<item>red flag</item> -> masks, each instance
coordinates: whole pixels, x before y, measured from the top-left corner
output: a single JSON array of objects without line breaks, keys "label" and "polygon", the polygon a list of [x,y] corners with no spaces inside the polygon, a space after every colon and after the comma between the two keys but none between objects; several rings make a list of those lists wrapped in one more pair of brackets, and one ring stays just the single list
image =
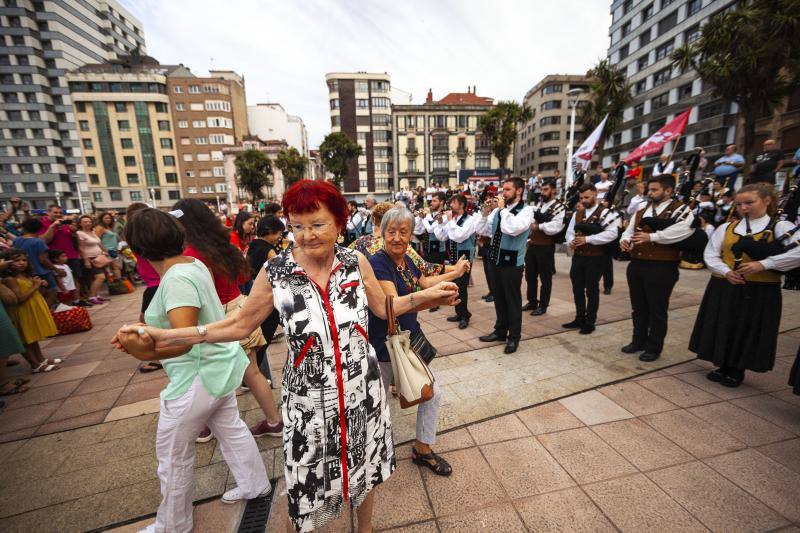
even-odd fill
[{"label": "red flag", "polygon": [[643,157],[661,152],[665,144],[678,138],[683,134],[688,123],[689,115],[692,108],[691,108],[678,115],[656,132],[649,137],[645,142],[625,157],[625,162],[628,163],[639,160]]}]

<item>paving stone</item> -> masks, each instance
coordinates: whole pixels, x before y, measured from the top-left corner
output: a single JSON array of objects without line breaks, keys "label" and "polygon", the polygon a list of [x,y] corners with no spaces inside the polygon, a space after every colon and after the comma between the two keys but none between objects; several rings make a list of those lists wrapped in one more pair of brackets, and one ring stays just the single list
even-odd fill
[{"label": "paving stone", "polygon": [[120,371],[88,376],[80,382],[79,386],[75,391],[75,395],[85,394],[126,386],[130,380],[133,373],[133,370],[120,370]]},{"label": "paving stone", "polygon": [[593,426],[592,430],[613,448],[640,470],[647,471],[693,460],[692,456],[665,437],[637,418]]},{"label": "paving stone", "polygon": [[772,459],[797,472],[800,473],[800,437],[795,439],[774,443],[758,448],[760,452],[768,456]]},{"label": "paving stone", "polygon": [[523,422],[534,435],[536,435],[580,427],[584,424],[560,403],[556,402],[551,402],[521,411],[517,413],[518,418]]},{"label": "paving stone", "polygon": [[689,384],[675,377],[669,376],[655,378],[639,381],[639,384],[669,401],[681,407],[688,407],[715,402],[720,400],[718,396],[713,395]]},{"label": "paving stone", "polygon": [[530,531],[543,532],[553,531],[583,533],[609,533],[617,531],[595,504],[586,496],[582,490],[576,487],[513,501],[515,506],[525,524]]},{"label": "paving stone", "polygon": [[586,425],[593,425],[625,419],[632,418],[632,414],[596,390],[592,390],[559,400],[559,402],[569,410]]},{"label": "paving stone", "polygon": [[715,470],[774,510],[793,522],[800,522],[800,479],[795,472],[753,449],[749,449],[708,459],[704,461]]},{"label": "paving stone", "polygon": [[516,416],[512,414],[470,426],[469,431],[477,444],[482,444],[523,437],[531,435],[525,426]]},{"label": "paving stone", "polygon": [[734,437],[690,413],[684,410],[676,410],[642,417],[643,420],[666,437],[696,457],[701,458],[732,452],[746,447],[746,445]]},{"label": "paving stone", "polygon": [[[376,489],[375,501],[374,524],[376,528],[381,529],[389,528],[432,519],[435,518],[426,494],[419,468],[409,460],[402,460],[397,463],[397,469],[390,478]],[[397,504],[402,501],[402,505]]]},{"label": "paving stone", "polygon": [[73,393],[80,383],[80,380],[76,380],[35,387],[22,394],[6,397],[6,409],[11,410],[32,405],[36,405],[63,399]]},{"label": "paving stone", "polygon": [[731,403],[763,418],[795,434],[800,435],[800,406],[783,401],[770,395],[761,395],[733,400],[732,399]]},{"label": "paving stone", "polygon": [[102,515],[102,510],[98,511],[98,503],[102,499],[95,496],[90,496],[0,519],[0,529],[5,533],[57,533],[87,531],[93,530],[106,525]]},{"label": "paving stone", "polygon": [[621,531],[667,531],[706,532],[706,528],[651,481],[641,474],[636,474],[631,476],[600,482],[583,487],[589,496]]},{"label": "paving stone", "polygon": [[101,423],[104,420],[106,413],[105,411],[98,411],[52,422],[48,422],[39,426],[35,434],[38,435],[43,435],[76,429]]},{"label": "paving stone", "polygon": [[529,496],[573,486],[574,483],[568,474],[534,437],[525,438],[484,445],[480,446],[483,454],[508,494],[516,498]]},{"label": "paving stone", "polygon": [[111,408],[105,418],[106,422],[121,420],[159,412],[160,408],[160,399],[157,397],[150,399],[141,401],[122,406]]},{"label": "paving stone", "polygon": [[64,401],[58,409],[48,418],[48,422],[52,422],[69,418],[97,411],[110,409],[124,388],[121,387],[116,388],[84,395],[71,397]]},{"label": "paving stone", "polygon": [[527,531],[511,504],[507,504],[502,506],[490,507],[454,516],[445,517],[438,520],[440,533],[488,533],[492,532],[503,533],[523,533]]},{"label": "paving stone", "polygon": [[391,529],[385,531],[392,533],[437,533],[440,531],[437,527],[436,522],[432,521],[428,521],[423,523]]},{"label": "paving stone", "polygon": [[752,447],[788,439],[795,435],[753,414],[730,403],[724,402],[690,408],[688,411],[709,423],[723,430],[748,445]]},{"label": "paving stone", "polygon": [[170,380],[165,376],[147,381],[127,385],[117,399],[114,406],[117,407],[151,399],[158,397],[161,391],[165,388]]},{"label": "paving stone", "polygon": [[436,516],[442,516],[462,513],[495,503],[499,503],[504,497],[503,489],[477,447],[440,454],[451,464],[453,471],[450,477],[445,478],[434,474],[427,469],[422,471],[424,482]]},{"label": "paving stone", "polygon": [[648,473],[649,478],[712,531],[739,531],[743,532],[771,530],[786,525],[788,521],[704,464],[699,462],[692,462]]},{"label": "paving stone", "polygon": [[542,435],[537,437],[544,446],[567,472],[580,484],[589,483],[636,472],[636,468],[603,441],[588,428],[579,428],[561,432]]},{"label": "paving stone", "polygon": [[676,409],[677,406],[645,388],[635,381],[626,381],[601,388],[598,391],[634,415],[639,416]]},{"label": "paving stone", "polygon": [[31,384],[36,387],[77,380],[81,380],[90,374],[101,362],[97,361],[68,367],[59,368],[50,372],[41,375],[41,377]]},{"label": "paving stone", "polygon": [[676,375],[675,377],[692,385],[713,395],[726,400],[760,394],[763,392],[744,383],[737,387],[733,388],[721,386],[719,383],[712,382],[707,379],[708,370],[704,369],[698,372],[693,372]]},{"label": "paving stone", "polygon": [[4,434],[15,432],[19,430],[31,428],[29,434],[33,434],[36,428],[47,420],[62,404],[63,400],[57,400],[51,402],[24,407],[17,409],[10,409],[0,413],[0,426]]}]

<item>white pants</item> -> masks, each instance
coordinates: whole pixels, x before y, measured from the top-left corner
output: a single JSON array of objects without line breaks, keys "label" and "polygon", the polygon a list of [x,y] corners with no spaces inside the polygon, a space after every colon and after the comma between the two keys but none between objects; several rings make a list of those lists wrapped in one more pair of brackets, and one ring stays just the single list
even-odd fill
[{"label": "white pants", "polygon": [[253,437],[248,428],[240,417],[234,392],[222,398],[212,397],[206,390],[198,375],[183,396],[173,400],[162,400],[157,430],[156,450],[162,499],[156,518],[156,532],[187,533],[193,529],[192,511],[193,513],[195,440],[199,433],[207,424],[218,441],[222,454],[230,469],[244,498],[255,498],[266,488],[269,482],[264,465]]}]

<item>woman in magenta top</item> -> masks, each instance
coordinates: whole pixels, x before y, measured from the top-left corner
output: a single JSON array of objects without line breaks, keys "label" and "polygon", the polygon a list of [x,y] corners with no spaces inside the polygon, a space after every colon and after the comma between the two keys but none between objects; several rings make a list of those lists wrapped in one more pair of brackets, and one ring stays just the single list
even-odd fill
[{"label": "woman in magenta top", "polygon": [[[179,218],[185,230],[185,243],[184,256],[193,257],[203,262],[211,273],[215,288],[228,317],[236,315],[244,304],[246,299],[238,287],[249,280],[249,266],[243,253],[230,242],[230,237],[225,227],[221,225],[207,205],[200,200],[190,199],[182,199],[173,206],[174,211],[180,211]],[[266,416],[264,420],[250,428],[254,436],[281,436],[283,426],[268,382],[258,367],[256,359],[256,349],[267,344],[260,328],[256,328],[249,336],[241,340],[240,344],[247,354],[250,361],[243,380],[255,397]],[[205,442],[214,437],[206,428],[198,438],[198,442]]]}]

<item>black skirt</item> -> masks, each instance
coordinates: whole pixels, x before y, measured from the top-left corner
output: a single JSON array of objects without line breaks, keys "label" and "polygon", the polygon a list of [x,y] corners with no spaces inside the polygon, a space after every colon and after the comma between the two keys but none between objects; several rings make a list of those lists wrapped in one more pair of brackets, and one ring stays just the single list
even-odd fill
[{"label": "black skirt", "polygon": [[781,285],[749,283],[745,285],[732,285],[725,279],[712,276],[705,291],[690,340],[689,349],[701,359],[714,363],[717,367],[728,367],[759,372],[772,370],[775,361],[782,304]]},{"label": "black skirt", "polygon": [[793,393],[800,396],[800,348],[798,348],[798,352],[795,361],[791,370],[789,380],[789,385],[793,387]]}]

